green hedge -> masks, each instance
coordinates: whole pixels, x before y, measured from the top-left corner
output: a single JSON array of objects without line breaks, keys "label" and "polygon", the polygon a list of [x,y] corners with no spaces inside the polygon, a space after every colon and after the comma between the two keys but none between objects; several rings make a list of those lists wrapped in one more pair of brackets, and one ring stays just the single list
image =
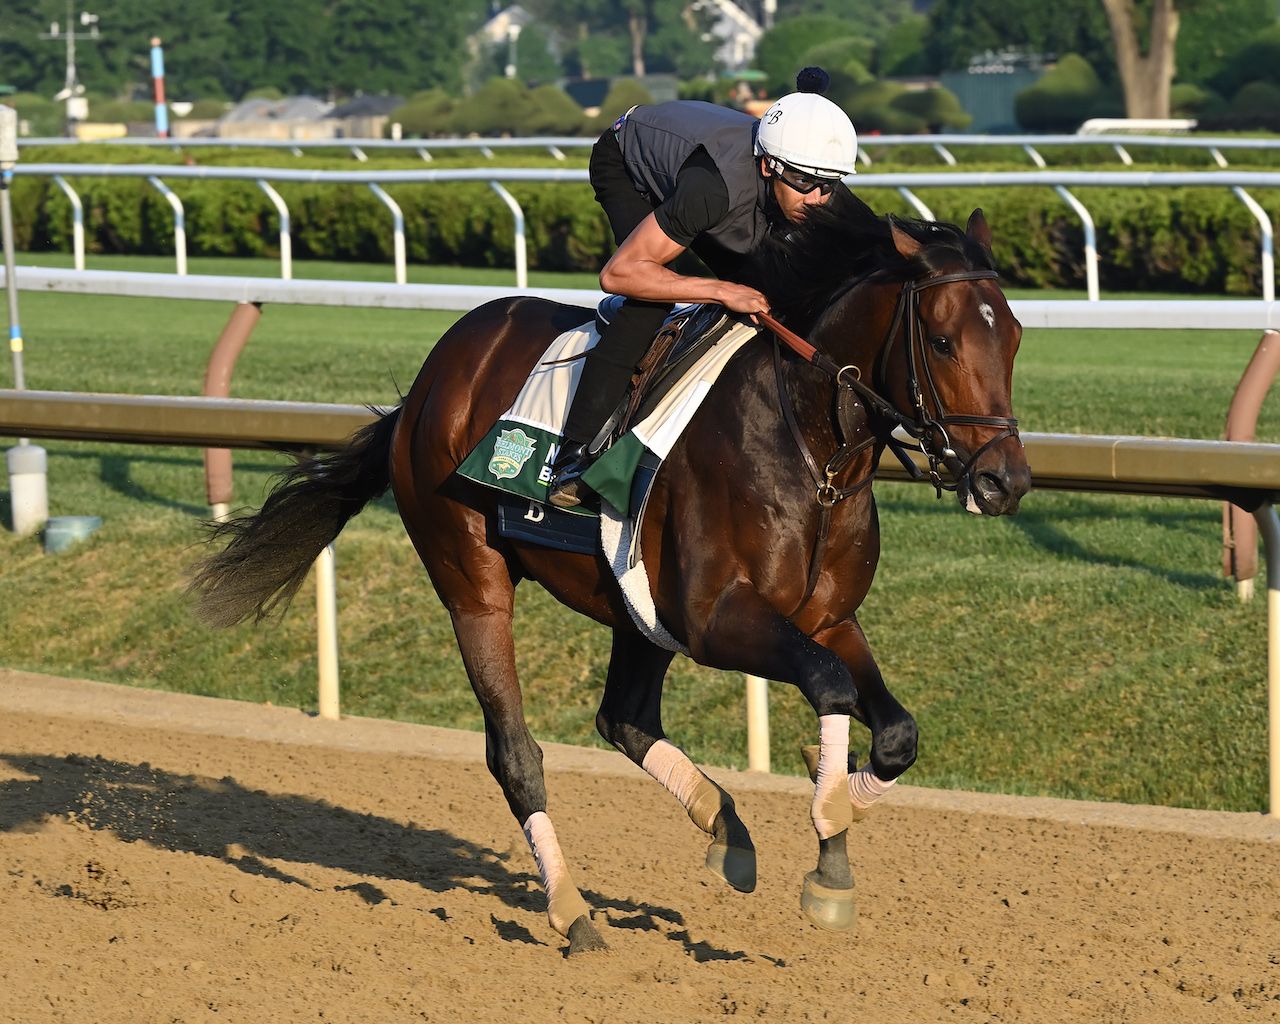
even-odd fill
[{"label": "green hedge", "polygon": [[[1109,290],[1153,290],[1254,295],[1260,293],[1259,230],[1252,216],[1228,189],[1084,189],[1077,190],[1097,223],[1102,285]],[[996,258],[1008,283],[1036,287],[1080,287],[1084,280],[1082,226],[1073,211],[1048,188],[1007,188],[995,190],[927,189],[920,194],[939,218],[963,224],[973,207],[982,206],[996,236]],[[408,256],[411,262],[492,266],[513,265],[512,215],[499,198],[482,182],[389,187],[405,214]],[[391,216],[364,186],[280,185],[292,217],[295,255],[299,258],[381,261],[392,260]],[[612,250],[608,227],[588,188],[579,184],[510,184],[526,215],[530,267],[546,270],[597,270]],[[189,248],[193,255],[262,256],[277,253],[279,221],[265,196],[250,183],[174,181],[186,207]],[[82,178],[76,182],[85,205],[88,249],[92,252],[159,253],[172,252],[172,214],[165,200],[142,180]],[[70,205],[50,180],[18,176],[13,185],[16,241],[22,251],[70,250]],[[910,210],[892,190],[867,189],[861,193],[876,209],[910,215]],[[1280,196],[1261,188],[1253,194],[1275,220],[1280,211]]]}]

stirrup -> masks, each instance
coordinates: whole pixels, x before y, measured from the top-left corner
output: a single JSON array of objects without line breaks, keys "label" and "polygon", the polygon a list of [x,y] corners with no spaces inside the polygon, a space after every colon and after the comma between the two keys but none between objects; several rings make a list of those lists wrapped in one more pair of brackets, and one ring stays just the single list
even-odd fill
[{"label": "stirrup", "polygon": [[594,463],[594,456],[590,453],[588,445],[576,445],[564,449],[559,453],[552,467],[552,475],[548,490],[548,503],[558,508],[566,509],[578,507],[586,498],[591,489],[581,479],[582,474]]}]

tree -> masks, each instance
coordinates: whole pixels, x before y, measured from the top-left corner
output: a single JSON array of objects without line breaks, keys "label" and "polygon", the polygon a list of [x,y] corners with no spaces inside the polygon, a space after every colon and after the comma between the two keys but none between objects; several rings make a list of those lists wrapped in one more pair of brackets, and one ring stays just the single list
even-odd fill
[{"label": "tree", "polygon": [[1175,70],[1176,44],[1179,26],[1179,16],[1174,0],[1152,0],[1150,11],[1142,11],[1148,26],[1148,38],[1145,54],[1140,44],[1138,28],[1139,13],[1133,0],[1102,0],[1111,26],[1117,66],[1124,92],[1126,115],[1131,118],[1168,118],[1170,108],[1170,91]]},{"label": "tree", "polygon": [[761,37],[756,49],[756,65],[767,74],[769,88],[772,93],[784,93],[793,91],[795,77],[804,65],[802,61],[805,54],[815,46],[829,41],[859,35],[854,26],[842,19],[827,15],[806,15],[780,21],[768,32]]},{"label": "tree", "polygon": [[933,70],[966,69],[971,59],[988,51],[1014,50],[1052,56],[1068,53],[1077,53],[1096,69],[1113,66],[1113,50],[1106,15],[1096,0],[1055,0],[1051,4],[1040,0],[939,0],[930,11],[926,46],[927,64]]}]

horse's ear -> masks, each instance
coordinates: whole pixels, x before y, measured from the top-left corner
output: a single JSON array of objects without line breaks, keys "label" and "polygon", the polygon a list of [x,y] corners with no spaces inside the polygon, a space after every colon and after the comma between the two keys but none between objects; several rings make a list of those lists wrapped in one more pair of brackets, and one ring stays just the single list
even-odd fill
[{"label": "horse's ear", "polygon": [[991,230],[982,210],[978,208],[973,211],[967,223],[966,234],[972,239],[980,244],[987,252],[991,252],[992,244]]},{"label": "horse's ear", "polygon": [[891,216],[889,222],[893,243],[898,253],[905,258],[909,259],[914,257],[924,246],[904,230],[898,227],[895,219]]}]

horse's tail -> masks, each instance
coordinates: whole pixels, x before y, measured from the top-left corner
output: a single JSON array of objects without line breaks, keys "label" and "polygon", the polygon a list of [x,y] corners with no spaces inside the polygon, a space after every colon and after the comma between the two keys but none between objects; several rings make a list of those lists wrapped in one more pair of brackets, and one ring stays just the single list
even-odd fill
[{"label": "horse's tail", "polygon": [[258,622],[276,610],[283,611],[297,592],[314,560],[364,506],[385,492],[390,483],[389,460],[392,435],[401,411],[398,407],[355,433],[347,445],[336,451],[300,461],[282,475],[260,510],[211,525],[209,543],[227,542],[225,547],[194,565],[187,593],[195,598],[197,615],[210,626],[227,627],[252,617]]}]

